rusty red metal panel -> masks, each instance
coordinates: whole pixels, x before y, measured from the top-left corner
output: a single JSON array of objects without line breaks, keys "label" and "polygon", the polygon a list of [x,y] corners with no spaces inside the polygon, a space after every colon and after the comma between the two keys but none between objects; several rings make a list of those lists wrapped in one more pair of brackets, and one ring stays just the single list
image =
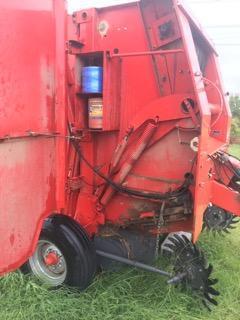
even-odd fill
[{"label": "rusty red metal panel", "polygon": [[[65,26],[66,16],[63,0],[45,0],[37,2],[32,0],[13,0],[8,2],[0,0],[0,33],[1,41],[0,62],[1,69],[0,106],[0,230],[2,237],[3,254],[0,258],[0,274],[20,266],[33,251],[40,231],[43,218],[54,212],[69,215],[94,235],[101,224],[108,223],[125,227],[134,222],[141,230],[142,217],[153,218],[147,230],[153,234],[157,233],[155,221],[159,218],[159,210],[166,201],[166,222],[159,232],[166,233],[183,230],[193,233],[193,241],[197,240],[202,229],[204,211],[213,200],[218,206],[223,202],[216,196],[217,191],[230,198],[229,207],[238,213],[237,204],[229,188],[212,184],[217,179],[214,170],[215,152],[225,149],[229,139],[231,114],[224,94],[214,49],[183,6],[176,0],[157,1],[145,0],[135,3],[100,9],[88,9],[75,13],[68,21],[69,45],[65,47]],[[103,67],[103,128],[95,131],[88,127],[88,99],[92,97],[81,91],[81,67],[97,64]],[[75,144],[67,143],[68,127],[75,136]],[[69,54],[67,80],[65,70],[66,48]],[[179,194],[170,201],[165,194]],[[154,129],[148,133],[148,125],[154,123]],[[66,98],[66,86],[69,92]]]},{"label": "rusty red metal panel", "polygon": [[[143,1],[100,9],[88,9],[77,12],[69,21],[70,27],[69,40],[74,40],[79,46],[69,46],[69,64],[78,76],[77,95],[70,93],[73,104],[73,122],[84,135],[88,132],[89,140],[81,141],[79,145],[84,155],[95,168],[100,168],[102,172],[114,181],[126,164],[131,168],[121,185],[140,190],[164,193],[177,188],[183,183],[185,174],[191,172],[194,177],[194,182],[190,189],[192,194],[194,207],[192,216],[168,225],[162,232],[182,229],[193,233],[194,242],[196,241],[202,229],[204,211],[211,201],[213,189],[211,189],[213,162],[210,157],[217,151],[225,148],[228,142],[231,116],[221,82],[215,50],[198,25],[185,8],[180,1],[171,0],[161,1]],[[97,232],[98,224],[109,220],[114,224],[125,224],[142,213],[156,210],[156,204],[151,201],[138,199],[118,193],[113,194],[101,178],[96,176],[85,162],[81,162],[80,171],[82,182],[77,204],[74,199],[73,206],[76,210],[75,218],[92,233]],[[103,56],[104,79],[103,102],[103,129],[92,133],[86,125],[87,113],[87,97],[81,94],[81,62],[85,64],[87,55],[95,56],[99,53]],[[149,120],[158,120],[159,124],[151,141],[136,162],[131,160],[131,155],[145,129],[144,124]],[[198,136],[200,142],[197,149],[192,145]],[[114,152],[118,160],[113,169],[111,166],[114,160]],[[73,55],[77,55],[77,62],[75,65]],[[78,125],[81,113],[82,125]],[[75,86],[71,79],[68,85]]]},{"label": "rusty red metal panel", "polygon": [[[201,32],[198,34],[199,38],[206,42],[210,55],[208,58],[208,62],[210,66],[206,66],[206,70],[201,70],[200,62],[196,50],[196,42],[194,42],[193,33],[194,27],[189,20],[189,15],[184,7],[176,1],[175,6],[183,38],[183,41],[186,49],[186,53],[189,64],[196,97],[201,113],[201,133],[198,154],[198,158],[196,176],[196,184],[194,202],[194,214],[193,237],[194,241],[197,240],[202,230],[203,218],[204,213],[211,200],[211,193],[209,185],[210,180],[209,173],[213,165],[209,158],[209,154],[213,153],[219,149],[224,148],[225,144],[229,142],[229,129],[230,113],[228,104],[224,98],[223,87],[215,85],[215,91],[218,90],[220,97],[218,95],[218,104],[221,104],[222,111],[218,119],[218,126],[225,116],[226,120],[224,126],[218,127],[218,131],[214,126],[211,112],[209,96],[204,88],[205,85],[204,76],[208,76],[207,71],[209,67],[212,71],[210,73],[212,77],[214,71],[216,79],[212,80],[219,84],[219,80],[220,78],[219,71],[214,63],[216,60],[215,54],[204,36]],[[210,57],[214,57],[214,62]]]},{"label": "rusty red metal panel", "polygon": [[[57,142],[54,133],[65,134],[65,66],[64,62],[65,50],[65,12],[64,1],[46,0],[39,1],[23,0],[16,0],[8,1],[0,0],[0,37],[1,41],[0,60],[1,71],[0,80],[0,175],[0,232],[1,236],[0,245],[2,249],[0,260],[0,274],[16,269],[26,260],[33,251],[41,229],[43,218],[64,206],[64,181],[65,170],[64,157],[58,160],[64,151],[65,141]],[[61,189],[61,193],[57,190]]]}]

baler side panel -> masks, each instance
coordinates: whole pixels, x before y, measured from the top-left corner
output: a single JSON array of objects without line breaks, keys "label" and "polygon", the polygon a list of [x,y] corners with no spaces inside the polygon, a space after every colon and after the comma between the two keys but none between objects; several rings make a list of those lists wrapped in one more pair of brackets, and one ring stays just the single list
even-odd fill
[{"label": "baler side panel", "polygon": [[[200,62],[196,50],[196,43],[193,38],[193,29],[197,27],[184,7],[181,3],[176,3],[175,8],[178,18],[179,24],[181,31],[190,69],[196,97],[201,113],[201,133],[198,151],[198,157],[196,175],[196,181],[194,207],[193,241],[197,241],[202,229],[204,213],[207,207],[211,202],[212,193],[211,184],[212,177],[210,173],[213,168],[213,164],[209,156],[221,148],[224,149],[229,142],[230,124],[231,116],[229,106],[225,98],[218,68],[217,69],[216,54],[209,44],[207,40],[198,28],[200,38],[201,36],[205,42],[205,46],[209,51],[207,62],[206,70],[201,70]],[[219,108],[217,115],[212,114],[210,107],[211,102],[217,103]],[[208,85],[212,89],[217,97],[206,92],[209,90]]]},{"label": "baler side panel", "polygon": [[55,140],[54,133],[65,134],[64,101],[65,87],[64,47],[65,9],[63,1],[45,0],[40,1],[22,0],[14,0],[8,1],[0,0],[0,36],[1,40],[0,63],[1,68],[0,105],[0,243],[1,250],[0,263],[0,274],[16,269],[27,260],[34,250],[37,242],[44,218],[54,212],[58,211],[64,202],[65,165],[63,160],[59,161],[59,154],[64,160],[63,153],[66,144],[64,139]]}]

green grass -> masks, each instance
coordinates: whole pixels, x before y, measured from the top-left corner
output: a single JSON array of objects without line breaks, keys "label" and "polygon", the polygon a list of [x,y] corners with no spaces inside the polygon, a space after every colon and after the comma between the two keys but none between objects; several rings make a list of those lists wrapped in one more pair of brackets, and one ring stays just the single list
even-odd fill
[{"label": "green grass", "polygon": [[229,150],[229,152],[238,157],[240,157],[240,144],[235,144],[231,146]]},{"label": "green grass", "polygon": [[146,273],[128,268],[119,273],[111,273],[99,275],[89,289],[83,293],[70,293],[66,288],[58,291],[49,291],[34,280],[17,273],[10,274],[0,280],[0,299],[1,303],[0,314],[0,320],[25,320],[32,319],[61,320],[65,319],[70,320],[76,319],[93,320],[112,320],[116,319],[129,320],[155,319],[172,320],[240,319],[240,238],[238,229],[228,236],[224,237],[204,233],[199,244],[207,254],[209,260],[214,266],[214,277],[219,278],[219,284],[215,287],[222,292],[219,301],[219,306],[215,308],[211,315],[201,306],[201,302],[192,296],[166,284],[164,279],[157,275]]},{"label": "green grass", "polygon": [[[215,287],[222,293],[218,299],[219,305],[211,314],[201,306],[201,302],[190,294],[181,291],[165,284],[165,279],[157,275],[147,273],[128,268],[118,273],[107,273],[98,275],[94,283],[84,293],[70,292],[66,289],[51,291],[44,287],[39,285],[37,281],[24,276],[17,272],[0,279],[0,320],[77,320],[81,319],[88,320],[186,320],[240,320],[240,226],[229,235],[224,237],[203,233],[199,244],[203,249],[209,260],[214,266],[215,271],[213,276],[219,278],[219,284]],[[231,152],[236,155],[240,155],[240,146],[236,145],[231,148]]]}]

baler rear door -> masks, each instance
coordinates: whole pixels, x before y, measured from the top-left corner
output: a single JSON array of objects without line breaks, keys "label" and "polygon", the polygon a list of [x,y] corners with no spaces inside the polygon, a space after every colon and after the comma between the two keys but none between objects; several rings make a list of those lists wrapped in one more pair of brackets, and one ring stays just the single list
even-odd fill
[{"label": "baler rear door", "polygon": [[64,138],[60,141],[52,133],[65,134],[65,58],[65,8],[63,0],[9,0],[0,0],[0,142],[0,274],[16,269],[27,260],[33,251],[41,229],[43,218],[64,206],[64,161],[62,156],[65,146]]}]

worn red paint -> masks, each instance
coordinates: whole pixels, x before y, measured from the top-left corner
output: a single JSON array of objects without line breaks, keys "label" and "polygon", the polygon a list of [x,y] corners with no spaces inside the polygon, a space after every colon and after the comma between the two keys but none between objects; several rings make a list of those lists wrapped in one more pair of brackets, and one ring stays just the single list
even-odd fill
[{"label": "worn red paint", "polygon": [[[97,233],[101,225],[107,223],[126,226],[131,223],[153,218],[161,206],[158,201],[141,199],[116,192],[81,159],[68,139],[68,120],[71,125],[72,133],[78,138],[80,150],[88,162],[116,183],[135,190],[166,193],[179,187],[184,182],[184,175],[192,170],[195,180],[190,189],[194,202],[194,212],[180,220],[177,211],[174,222],[170,220],[161,228],[161,232],[188,231],[193,233],[194,241],[198,239],[202,226],[203,214],[209,203],[220,205],[240,216],[237,192],[217,183],[213,160],[209,158],[219,150],[225,150],[228,143],[231,118],[230,110],[223,91],[215,50],[198,25],[180,2],[175,0],[144,1],[101,9],[88,9],[78,12],[72,17],[67,17],[63,0],[24,1],[16,0],[8,1],[0,0],[0,22],[1,46],[0,56],[1,74],[0,101],[0,228],[2,252],[0,258],[0,274],[10,271],[20,267],[34,251],[44,219],[53,214],[61,213],[71,217],[85,228],[91,234]],[[81,63],[88,64],[87,55],[100,61],[104,68],[103,115],[103,130],[94,131],[88,129],[87,108],[87,97],[81,94]],[[194,137],[199,137],[198,154],[189,147]],[[150,122],[157,126],[148,137],[145,124]],[[172,28],[168,34],[161,26],[167,23]],[[154,234],[160,232],[153,227],[148,231]],[[234,165],[239,168],[239,162],[232,159]],[[224,185],[230,183],[225,178]],[[106,30],[99,27],[106,25]]]},{"label": "worn red paint", "polygon": [[53,252],[49,252],[51,253],[48,253],[48,255],[44,257],[44,261],[47,266],[53,266],[58,264],[59,262],[59,258],[57,254]]},{"label": "worn red paint", "polygon": [[[64,19],[66,15],[63,1],[44,0],[39,2],[29,0],[21,1],[15,0],[7,2],[0,0],[0,35],[2,47],[0,54],[1,76],[0,101],[0,139],[3,139],[0,145],[0,218],[1,247],[0,268],[0,274],[17,269],[33,252],[39,236],[44,217],[59,210],[56,191],[57,185],[64,192],[64,182],[60,182],[60,176],[56,171],[61,170],[65,175],[65,164],[61,167],[56,168],[56,159],[59,155],[56,146],[56,138],[32,137],[28,132],[43,133],[52,133],[57,131],[65,135],[65,125],[63,130],[57,123],[64,120],[64,110],[65,104],[64,97],[60,96],[57,106],[55,98],[57,88],[64,96],[65,86],[65,68],[63,60],[65,47]],[[65,140],[57,142],[65,147]],[[14,139],[4,140],[6,136]],[[56,45],[56,36],[60,39]],[[57,113],[56,121],[54,113]]]}]

